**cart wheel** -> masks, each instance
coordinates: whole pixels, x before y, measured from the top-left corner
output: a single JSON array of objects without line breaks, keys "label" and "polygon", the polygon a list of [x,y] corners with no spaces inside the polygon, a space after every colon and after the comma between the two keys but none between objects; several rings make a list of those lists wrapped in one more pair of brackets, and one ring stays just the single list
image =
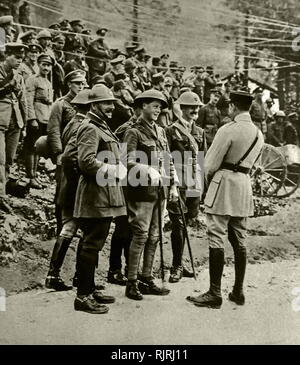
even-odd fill
[{"label": "cart wheel", "polygon": [[300,166],[298,165],[288,165],[287,168],[287,174],[283,184],[279,190],[277,191],[276,196],[280,198],[288,197],[296,191],[300,184]]},{"label": "cart wheel", "polygon": [[268,144],[264,144],[261,154],[257,162],[258,166],[251,173],[253,193],[259,196],[274,196],[280,189],[283,185],[286,177],[287,171],[287,167],[285,158],[280,151],[279,151],[273,146]]}]

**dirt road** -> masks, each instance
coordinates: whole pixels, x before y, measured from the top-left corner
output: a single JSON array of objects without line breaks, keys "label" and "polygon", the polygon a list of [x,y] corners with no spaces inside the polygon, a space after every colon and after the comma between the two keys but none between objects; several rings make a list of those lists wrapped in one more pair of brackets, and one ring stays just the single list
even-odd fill
[{"label": "dirt road", "polygon": [[106,291],[118,297],[116,303],[110,305],[110,313],[103,315],[94,315],[73,311],[74,292],[57,293],[44,290],[14,295],[7,298],[6,312],[0,312],[0,344],[158,344],[296,344],[300,344],[300,306],[300,298],[291,293],[300,287],[300,259],[296,260],[248,265],[246,292],[246,305],[242,307],[237,306],[226,299],[233,280],[233,265],[225,267],[223,282],[223,294],[224,304],[220,310],[199,308],[187,302],[184,298],[195,290],[206,290],[208,282],[208,271],[203,269],[196,283],[193,279],[185,279],[176,284],[168,284],[171,289],[170,295],[165,297],[148,296],[142,301],[137,303],[124,297],[124,289],[114,285],[109,286]]}]

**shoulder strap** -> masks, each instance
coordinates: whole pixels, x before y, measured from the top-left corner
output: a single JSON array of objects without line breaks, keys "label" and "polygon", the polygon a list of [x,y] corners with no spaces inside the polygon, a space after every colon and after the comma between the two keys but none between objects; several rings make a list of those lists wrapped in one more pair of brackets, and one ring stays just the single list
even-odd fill
[{"label": "shoulder strap", "polygon": [[258,140],[259,134],[259,130],[257,127],[257,131],[256,136],[254,140],[251,145],[245,153],[235,165],[236,166],[242,165],[241,164],[246,158],[248,156],[255,146]]},{"label": "shoulder strap", "polygon": [[180,130],[180,132],[188,138],[193,147],[195,154],[198,150],[198,146],[197,143],[195,139],[192,135],[191,133],[190,133],[182,126],[177,122],[176,122],[172,125],[176,126],[176,128]]}]

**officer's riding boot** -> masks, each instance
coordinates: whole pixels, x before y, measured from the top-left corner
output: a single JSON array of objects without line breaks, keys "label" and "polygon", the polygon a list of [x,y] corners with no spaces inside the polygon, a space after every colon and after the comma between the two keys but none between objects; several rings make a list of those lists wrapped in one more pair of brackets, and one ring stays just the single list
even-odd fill
[{"label": "officer's riding boot", "polygon": [[223,272],[224,262],[224,257],[225,257],[223,248],[213,248],[209,247],[209,265],[210,283],[210,287],[209,291],[197,297],[188,296],[187,299],[192,302],[196,305],[202,307],[220,308],[222,304],[221,287],[221,280]]},{"label": "officer's riding boot", "polygon": [[245,275],[247,259],[247,252],[246,247],[238,247],[234,249],[235,265],[235,281],[233,289],[231,293],[229,293],[229,299],[239,305],[244,305],[245,303],[245,297],[243,291],[243,284]]},{"label": "officer's riding boot", "polygon": [[173,261],[171,270],[171,274],[169,278],[169,282],[171,283],[175,283],[180,281],[183,276],[182,257],[183,253],[184,241],[184,234],[183,230],[172,230],[171,236],[171,240],[173,257]]},{"label": "officer's riding boot", "polygon": [[72,240],[72,238],[66,238],[59,236],[56,242],[53,250],[51,259],[50,264],[50,268],[46,279],[45,286],[50,289],[55,289],[53,290],[60,291],[71,290],[73,286],[67,286],[60,277],[59,273],[65,257],[67,251]]},{"label": "officer's riding boot", "polygon": [[128,280],[126,285],[126,289],[125,294],[128,298],[135,300],[142,300],[143,298],[143,297],[140,291],[139,292],[138,281],[136,280]]},{"label": "officer's riding boot", "polygon": [[98,252],[94,250],[86,250],[82,248],[79,255],[77,267],[78,269],[78,279],[77,296],[83,296],[91,294],[95,289],[94,281],[95,269],[97,265],[98,261]]}]

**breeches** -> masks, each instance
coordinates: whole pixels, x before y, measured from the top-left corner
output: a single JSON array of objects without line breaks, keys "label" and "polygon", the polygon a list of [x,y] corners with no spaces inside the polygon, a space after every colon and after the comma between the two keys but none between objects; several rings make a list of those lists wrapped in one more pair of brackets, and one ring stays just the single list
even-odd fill
[{"label": "breeches", "polygon": [[[159,227],[158,200],[151,202],[133,202],[129,201],[128,206],[129,221],[132,231],[133,236],[129,251],[129,262],[128,279],[136,281],[140,257],[144,248],[143,275],[147,277],[151,275],[156,248],[159,240]],[[165,204],[165,199],[161,202],[162,222],[163,220],[163,215]]]},{"label": "breeches", "polygon": [[209,247],[214,248],[224,248],[227,239],[234,248],[238,248],[245,247],[245,239],[247,235],[247,217],[237,217],[225,216],[209,214],[207,212],[206,216],[207,222],[207,234],[209,243]]}]

